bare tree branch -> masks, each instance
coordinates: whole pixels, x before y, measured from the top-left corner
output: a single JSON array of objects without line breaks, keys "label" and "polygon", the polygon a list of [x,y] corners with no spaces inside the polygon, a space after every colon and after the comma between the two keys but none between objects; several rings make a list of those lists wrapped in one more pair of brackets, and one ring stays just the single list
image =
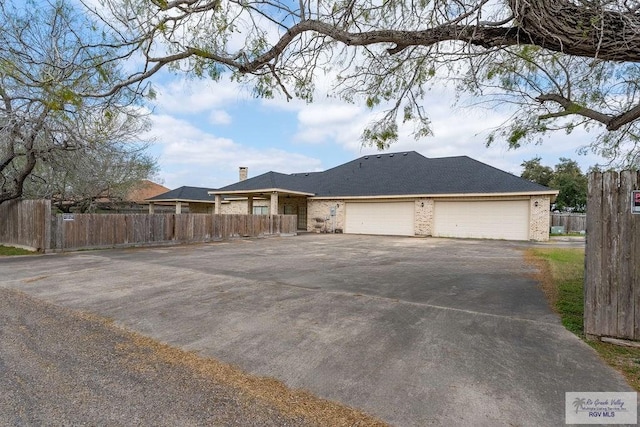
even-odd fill
[{"label": "bare tree branch", "polygon": [[568,99],[556,94],[546,94],[535,98],[542,103],[550,101],[557,103],[563,108],[562,112],[545,115],[539,118],[544,119],[566,116],[573,114],[579,115],[596,121],[604,124],[609,131],[614,131],[619,129],[624,125],[634,121],[640,118],[640,105],[635,107],[628,111],[618,116],[611,116],[580,105]]}]

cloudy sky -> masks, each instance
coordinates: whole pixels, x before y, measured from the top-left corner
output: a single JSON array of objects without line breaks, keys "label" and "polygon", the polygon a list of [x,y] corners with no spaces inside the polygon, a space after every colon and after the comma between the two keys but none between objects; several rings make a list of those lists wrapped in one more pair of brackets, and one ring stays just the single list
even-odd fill
[{"label": "cloudy sky", "polygon": [[[266,100],[253,98],[248,90],[228,81],[186,80],[181,76],[164,73],[154,78],[153,85],[158,97],[149,104],[153,126],[147,137],[155,140],[150,151],[158,160],[160,170],[156,181],[172,189],[185,185],[215,188],[237,182],[239,166],[248,166],[250,177],[270,171],[289,173],[325,170],[377,150],[361,146],[360,136],[363,129],[372,119],[372,112],[362,105],[345,103],[319,94],[313,104],[296,101],[287,102],[283,99]],[[468,156],[517,175],[521,173],[521,162],[540,155],[543,164],[554,166],[562,156],[577,160],[584,170],[603,160],[593,155],[579,155],[576,150],[587,143],[588,134],[576,132],[569,136],[560,131],[541,145],[532,145],[510,151],[504,142],[496,141],[489,149],[484,145],[488,131],[505,120],[504,114],[489,110],[452,107],[450,90],[443,89],[431,93],[424,105],[432,121],[434,135],[417,141],[407,133],[386,152],[416,151],[427,157]]]}]

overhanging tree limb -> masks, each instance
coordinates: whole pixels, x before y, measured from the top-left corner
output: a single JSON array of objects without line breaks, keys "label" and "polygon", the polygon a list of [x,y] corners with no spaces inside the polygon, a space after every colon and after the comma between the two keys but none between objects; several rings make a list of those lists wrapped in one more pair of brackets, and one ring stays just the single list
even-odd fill
[{"label": "overhanging tree limb", "polygon": [[557,113],[553,113],[540,117],[543,119],[566,116],[573,114],[579,115],[596,121],[604,124],[609,131],[614,131],[619,129],[623,126],[640,118],[640,105],[637,106],[622,114],[615,116],[608,115],[591,109],[578,104],[566,98],[556,94],[545,94],[536,98],[539,102],[543,103],[551,101],[560,105],[564,110]]},{"label": "overhanging tree limb", "polygon": [[[392,56],[411,46],[432,46],[443,42],[457,41],[489,49],[499,47],[531,45],[560,53],[609,61],[640,62],[640,17],[637,13],[608,11],[602,6],[578,6],[566,0],[509,0],[508,4],[512,12],[509,18],[496,23],[480,21],[481,25],[458,24],[456,19],[422,30],[399,30],[389,29],[354,32],[342,29],[334,24],[315,19],[303,19],[291,25],[271,48],[249,61],[240,61],[241,55],[227,55],[194,47],[187,47],[178,52],[160,57],[148,57],[147,62],[152,65],[149,69],[131,76],[100,96],[110,96],[117,91],[150,78],[166,65],[192,57],[198,57],[223,64],[242,73],[254,73],[271,62],[285,51],[298,36],[308,32],[326,36],[347,46],[367,46],[386,43],[395,45],[385,50]],[[219,8],[219,2],[200,2],[193,0],[177,0],[157,6],[162,10],[177,9],[186,16],[200,12],[210,12]],[[487,1],[481,1],[471,11],[479,10]],[[154,37],[157,31],[155,27],[149,33],[149,37]],[[158,25],[164,25],[169,18],[163,18]]]},{"label": "overhanging tree limb", "polygon": [[[421,2],[355,0],[327,2],[311,0],[227,0],[155,0],[155,7],[146,0],[104,0],[116,18],[127,29],[118,33],[132,35],[122,43],[125,49],[137,48],[119,56],[131,57],[134,51],[142,53],[146,61],[144,67],[112,87],[108,96],[148,79],[167,65],[181,63],[174,69],[186,69],[199,77],[208,74],[219,79],[223,69],[229,69],[235,78],[255,84],[258,96],[271,96],[275,91],[304,98],[314,89],[314,76],[338,74],[333,92],[350,101],[362,95],[373,107],[386,103],[389,108],[408,105],[407,117],[425,119],[417,111],[423,107],[419,101],[441,75],[457,82],[458,90],[479,98],[488,93],[494,103],[511,102],[521,109],[501,126],[508,141],[516,141],[560,128],[571,130],[587,121],[603,123],[606,129],[592,146],[604,156],[619,151],[620,142],[640,129],[629,130],[640,118],[640,16],[634,2],[615,0],[602,2],[589,0],[472,0],[466,1],[432,0]],[[380,133],[392,134],[386,126],[372,127],[370,142]],[[425,135],[423,126],[414,135]],[[416,79],[407,78],[417,69]],[[355,45],[364,49],[346,49]]]}]

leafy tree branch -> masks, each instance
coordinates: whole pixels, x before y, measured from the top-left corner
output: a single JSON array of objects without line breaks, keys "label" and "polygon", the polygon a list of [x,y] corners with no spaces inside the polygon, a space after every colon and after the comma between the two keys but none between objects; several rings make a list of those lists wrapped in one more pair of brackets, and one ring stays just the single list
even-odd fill
[{"label": "leafy tree branch", "polygon": [[[99,157],[103,161],[110,155],[110,167],[114,168],[128,158],[126,154],[143,147],[138,140],[138,135],[147,128],[147,121],[136,105],[137,95],[129,90],[116,91],[112,95],[95,98],[86,95],[95,92],[105,92],[110,90],[114,82],[123,80],[117,62],[123,57],[112,53],[122,46],[97,29],[93,22],[87,20],[85,15],[62,0],[47,3],[30,1],[25,2],[7,1],[0,3],[0,203],[23,197],[26,189],[34,190],[34,182],[51,187],[60,184],[45,180],[43,172],[62,168],[71,169],[82,163],[81,158]],[[148,174],[153,171],[154,164],[144,159]],[[85,170],[85,182],[96,170],[89,168]],[[67,191],[63,188],[48,197],[55,197]]]}]

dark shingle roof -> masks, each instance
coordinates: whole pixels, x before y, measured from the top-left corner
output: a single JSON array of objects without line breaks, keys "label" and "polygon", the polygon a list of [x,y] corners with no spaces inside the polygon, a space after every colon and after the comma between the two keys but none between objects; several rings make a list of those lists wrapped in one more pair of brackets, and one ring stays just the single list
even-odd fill
[{"label": "dark shingle roof", "polygon": [[195,187],[184,186],[145,200],[150,201],[188,201],[209,202],[213,203],[215,199],[213,195],[209,195],[208,192],[213,190],[210,188]]},{"label": "dark shingle roof", "polygon": [[468,194],[509,193],[551,191],[550,189],[498,169],[465,156],[441,158],[427,158],[414,151],[402,153],[375,154],[361,157],[323,172],[287,174],[269,172],[222,188],[218,191],[231,191],[254,190],[275,188],[312,193],[318,196],[393,196],[427,194]]}]

